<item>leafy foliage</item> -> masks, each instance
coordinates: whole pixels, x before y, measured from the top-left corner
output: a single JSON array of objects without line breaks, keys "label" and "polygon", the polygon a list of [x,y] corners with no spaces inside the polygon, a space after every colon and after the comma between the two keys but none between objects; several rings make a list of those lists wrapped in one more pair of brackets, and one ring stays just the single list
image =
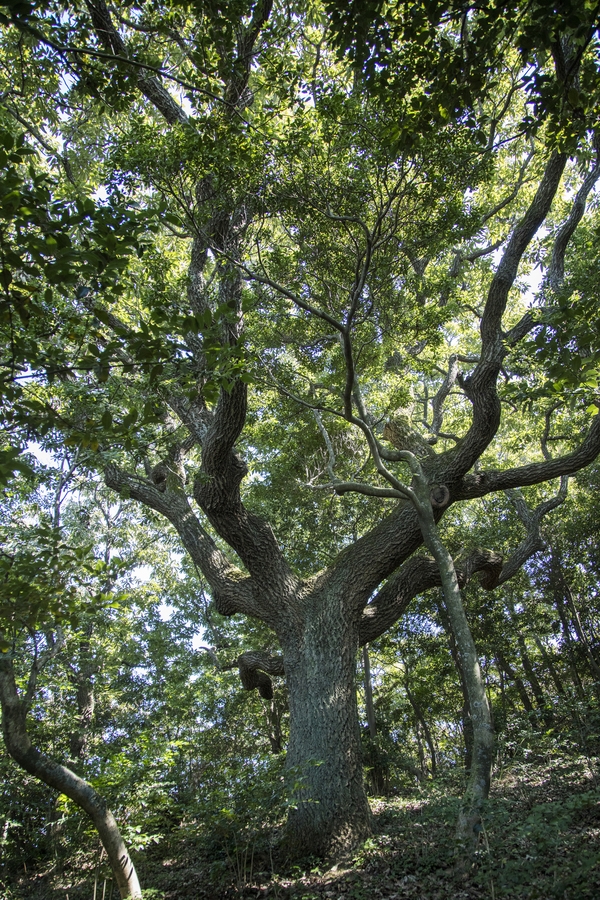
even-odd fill
[{"label": "leafy foliage", "polygon": [[2,358],[0,374],[0,400],[5,427],[3,437],[16,443],[1,450],[0,469],[6,479],[14,470],[29,471],[27,464],[19,455],[19,442],[31,435],[44,435],[61,419],[50,397],[29,388],[41,375],[48,385],[74,377],[76,372],[95,371],[100,380],[106,377],[106,361],[112,348],[100,347],[91,340],[86,299],[99,294],[109,303],[121,292],[120,277],[131,253],[141,250],[140,236],[145,226],[138,213],[99,205],[87,198],[70,202],[53,197],[53,180],[43,169],[33,148],[27,144],[23,133],[16,135],[4,123],[0,130],[0,261],[2,265],[0,311]]},{"label": "leafy foliage", "polygon": [[[376,733],[367,734],[366,700],[360,711],[367,784],[382,815],[381,835],[362,849],[351,873],[286,875],[277,854],[278,829],[308,770],[282,774],[282,760],[268,751],[285,744],[290,716],[284,686],[277,681],[273,702],[239,690],[236,660],[249,645],[276,654],[278,641],[266,623],[209,612],[209,600],[227,604],[194,557],[182,558],[193,521],[221,571],[235,571],[232,590],[251,581],[245,542],[227,541],[218,516],[227,503],[201,504],[202,492],[225,487],[241,522],[266,520],[255,570],[268,570],[267,545],[285,554],[285,580],[302,579],[302,597],[332,564],[353,568],[359,539],[368,538],[384,570],[404,535],[376,544],[397,508],[395,499],[333,492],[340,481],[381,484],[372,449],[347,416],[352,409],[402,474],[389,434],[409,435],[412,449],[455,488],[454,467],[483,408],[472,387],[492,351],[481,345],[502,253],[527,218],[556,153],[570,156],[550,211],[522,256],[496,334],[500,357],[495,425],[467,468],[470,487],[492,474],[566,456],[578,446],[598,402],[597,199],[593,193],[564,253],[564,277],[550,279],[559,237],[582,184],[597,171],[597,3],[313,3],[130,2],[106,8],[118,24],[113,33],[95,22],[105,4],[56,1],[2,6],[0,162],[0,380],[3,417],[0,481],[4,487],[0,573],[1,651],[12,655],[21,692],[41,659],[30,716],[33,742],[83,773],[113,807],[153,891],[198,895],[199,870],[211,896],[262,884],[268,871],[276,891],[327,892],[437,896],[464,889],[465,896],[593,896],[596,792],[586,781],[598,766],[599,616],[596,471],[579,476],[558,516],[544,520],[536,558],[493,594],[471,583],[464,593],[498,733],[499,794],[491,802],[473,869],[462,886],[453,885],[450,825],[469,752],[469,716],[457,653],[436,591],[417,596],[401,620],[370,644]],[[74,805],[21,778],[4,758],[7,782],[0,800],[2,879],[11,884],[21,860],[60,860],[52,884],[74,896],[108,873],[95,854],[93,833]],[[478,543],[509,556],[527,537],[513,500],[501,494],[447,509],[439,528],[458,561]],[[56,512],[57,471],[39,471],[30,441],[78,465],[70,499]],[[531,510],[554,495],[554,487],[527,483],[519,499]],[[118,472],[120,494],[106,495],[97,478]],[[234,460],[237,482],[205,463]],[[573,863],[568,873],[551,866],[560,848]],[[129,497],[152,498],[141,515]],[[266,10],[253,44],[243,43]],[[254,613],[266,601],[256,588]],[[393,583],[391,564],[379,586]]]}]

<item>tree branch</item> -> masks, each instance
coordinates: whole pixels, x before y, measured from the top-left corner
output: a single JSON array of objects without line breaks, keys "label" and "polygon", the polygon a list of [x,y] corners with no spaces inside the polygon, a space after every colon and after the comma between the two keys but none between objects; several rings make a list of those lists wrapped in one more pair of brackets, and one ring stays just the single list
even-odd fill
[{"label": "tree branch", "polygon": [[232,564],[218,547],[195,515],[183,490],[175,490],[169,478],[164,487],[158,487],[148,480],[126,472],[111,463],[105,470],[106,484],[113,489],[134,499],[158,512],[170,521],[178,532],[184,546],[194,563],[206,578],[212,590],[217,611],[226,616],[242,613],[254,616],[267,621],[267,612],[255,597],[252,581],[239,569]]},{"label": "tree branch", "polygon": [[231,666],[237,665],[244,689],[249,691],[258,688],[260,696],[264,699],[269,700],[273,699],[273,688],[272,681],[269,675],[280,676],[285,675],[283,657],[274,657],[267,653],[259,651],[247,651],[239,656]]},{"label": "tree branch", "polygon": [[560,183],[567,159],[566,155],[554,151],[547,163],[544,173],[535,195],[524,216],[514,229],[491,283],[480,325],[481,343],[480,359],[471,376],[461,380],[461,385],[473,406],[473,416],[470,428],[458,447],[446,453],[446,457],[451,460],[455,474],[464,474],[469,470],[489,444],[499,427],[501,411],[496,385],[497,377],[507,350],[502,338],[502,320],[508,299],[509,292],[515,280],[522,257],[530,243],[547,216]]},{"label": "tree branch", "polygon": [[600,138],[595,138],[597,160],[585,178],[573,201],[569,215],[558,231],[555,237],[550,265],[547,276],[548,282],[554,291],[560,290],[564,276],[564,257],[567,246],[585,212],[587,198],[600,176]]},{"label": "tree branch", "polygon": [[540,532],[540,524],[542,519],[547,513],[561,505],[567,497],[568,477],[564,475],[561,479],[560,488],[556,496],[538,505],[534,511],[529,509],[520,491],[515,489],[505,492],[513,504],[520,519],[527,529],[527,535],[504,564],[497,582],[499,586],[514,576],[528,559],[533,555],[546,547],[546,543]]},{"label": "tree branch", "polygon": [[50,632],[46,633],[46,648],[39,654],[34,634],[33,636],[34,644],[34,658],[30,670],[25,694],[23,700],[24,707],[28,710],[32,704],[37,686],[37,680],[40,673],[43,669],[62,649],[65,645],[66,641],[62,628],[56,628],[56,637]]},{"label": "tree branch", "polygon": [[573,452],[564,456],[502,471],[492,470],[466,475],[453,491],[452,500],[466,500],[484,496],[492,492],[538,484],[562,476],[574,474],[595,460],[600,452],[600,415],[595,415],[583,443]]},{"label": "tree branch", "polygon": [[[437,564],[432,557],[419,555],[406,562],[386,583],[364,609],[359,626],[359,642],[361,646],[377,638],[390,628],[405,612],[412,599],[419,594],[433,587],[441,587],[441,577]],[[456,563],[456,572],[460,586],[464,587],[475,574],[479,574],[481,583],[489,590],[495,585],[502,566],[502,557],[493,551],[476,549],[461,563]]]},{"label": "tree branch", "polygon": [[[125,61],[132,64],[126,45],[112,21],[111,14],[104,0],[86,0],[86,5],[90,13],[93,25],[100,42],[106,49],[113,52],[115,61]],[[142,93],[155,107],[163,116],[169,124],[188,122],[188,117],[182,109],[156,78],[148,76],[145,72],[150,67],[142,67],[137,78],[139,88]]]},{"label": "tree branch", "polygon": [[438,436],[440,432],[443,422],[443,405],[454,385],[458,374],[458,361],[456,355],[450,355],[448,366],[448,371],[440,387],[432,401],[432,406],[434,414],[430,430],[434,435]]}]

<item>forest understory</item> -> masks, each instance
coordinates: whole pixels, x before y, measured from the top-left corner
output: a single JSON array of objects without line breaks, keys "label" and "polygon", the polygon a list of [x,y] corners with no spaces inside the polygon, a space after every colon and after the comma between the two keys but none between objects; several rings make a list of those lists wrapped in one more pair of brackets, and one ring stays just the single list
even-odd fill
[{"label": "forest understory", "polygon": [[[416,898],[431,900],[490,898],[592,900],[600,895],[600,740],[591,732],[587,736],[588,752],[583,754],[567,743],[558,748],[554,734],[545,735],[547,749],[507,748],[497,772],[472,869],[468,874],[455,872],[453,836],[462,781],[457,772],[447,772],[412,789],[405,788],[396,796],[371,798],[375,834],[350,858],[332,863],[309,860],[291,865],[277,853],[278,830],[243,829],[220,844],[199,825],[195,837],[177,827],[159,843],[133,855],[146,900],[194,900],[202,898],[278,898],[353,900]],[[89,837],[74,857],[64,859],[58,845],[55,858],[33,871],[3,872],[0,878],[2,900],[112,900],[115,895],[107,865],[99,858],[97,841]]]}]

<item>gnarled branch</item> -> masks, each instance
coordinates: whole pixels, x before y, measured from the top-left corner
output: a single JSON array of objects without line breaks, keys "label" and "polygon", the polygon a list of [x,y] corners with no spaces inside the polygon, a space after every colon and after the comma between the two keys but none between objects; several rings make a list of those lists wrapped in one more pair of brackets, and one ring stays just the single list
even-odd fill
[{"label": "gnarled branch", "polygon": [[285,673],[282,657],[276,657],[261,651],[247,651],[239,656],[235,662],[239,670],[240,676],[244,689],[249,691],[257,688],[262,698],[270,701],[273,697],[273,687],[270,675],[282,677]]},{"label": "gnarled branch", "polygon": [[[428,556],[419,555],[413,557],[392,576],[365,608],[359,626],[359,641],[361,646],[377,638],[391,627],[405,612],[413,598],[424,591],[442,585],[439,569],[434,559]],[[460,586],[464,587],[475,574],[479,574],[482,585],[487,589],[492,589],[497,583],[502,567],[502,556],[492,550],[475,549],[462,561],[456,562],[456,572]]]},{"label": "gnarled branch", "polygon": [[596,415],[583,442],[575,451],[562,457],[512,468],[503,471],[493,470],[466,475],[453,493],[453,501],[481,497],[493,492],[537,484],[567,475],[572,475],[595,460],[600,452],[600,415]]},{"label": "gnarled branch", "polygon": [[164,490],[147,479],[127,472],[112,464],[105,469],[105,479],[108,486],[117,491],[126,494],[158,512],[173,524],[192,560],[206,578],[212,590],[217,610],[221,615],[247,614],[266,620],[266,611],[256,599],[251,579],[230,562],[198,520],[183,490],[176,490],[167,482]]}]

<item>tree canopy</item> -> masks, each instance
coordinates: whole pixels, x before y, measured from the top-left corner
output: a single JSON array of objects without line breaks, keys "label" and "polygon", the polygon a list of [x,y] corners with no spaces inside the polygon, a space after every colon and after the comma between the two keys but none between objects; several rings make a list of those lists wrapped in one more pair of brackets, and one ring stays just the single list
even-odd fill
[{"label": "tree canopy", "polygon": [[[543,530],[567,495],[567,479],[594,462],[600,450],[598,308],[598,3],[439,4],[171,0],[164,3],[53,2],[4,4],[0,10],[0,153],[5,166],[0,187],[2,398],[5,423],[0,474],[29,473],[31,441],[50,453],[73,452],[90,485],[100,477],[116,498],[134,501],[192,562],[189,575],[222,618],[242,615],[255,622],[236,658],[242,683],[271,704],[284,675],[289,705],[288,771],[299,774],[287,835],[296,850],[323,855],[354,846],[369,835],[372,823],[364,789],[355,683],[356,652],[394,629],[427,591],[445,590],[437,616],[452,638],[466,696],[466,719],[478,724],[469,675],[486,635],[486,614],[474,644],[459,592],[478,575],[483,589],[510,591],[546,544]],[[0,646],[7,667],[21,634],[75,622],[70,605],[44,599],[41,587],[24,599],[17,570],[33,559],[11,551]],[[66,595],[77,597],[74,556],[53,523],[39,559],[63,570]],[[463,625],[454,619],[436,546],[446,557]],[[419,699],[409,688],[413,714],[426,738]],[[546,563],[556,585],[562,558],[556,552]],[[502,678],[515,673],[508,641]],[[408,655],[403,664],[405,685],[417,663]]]}]

